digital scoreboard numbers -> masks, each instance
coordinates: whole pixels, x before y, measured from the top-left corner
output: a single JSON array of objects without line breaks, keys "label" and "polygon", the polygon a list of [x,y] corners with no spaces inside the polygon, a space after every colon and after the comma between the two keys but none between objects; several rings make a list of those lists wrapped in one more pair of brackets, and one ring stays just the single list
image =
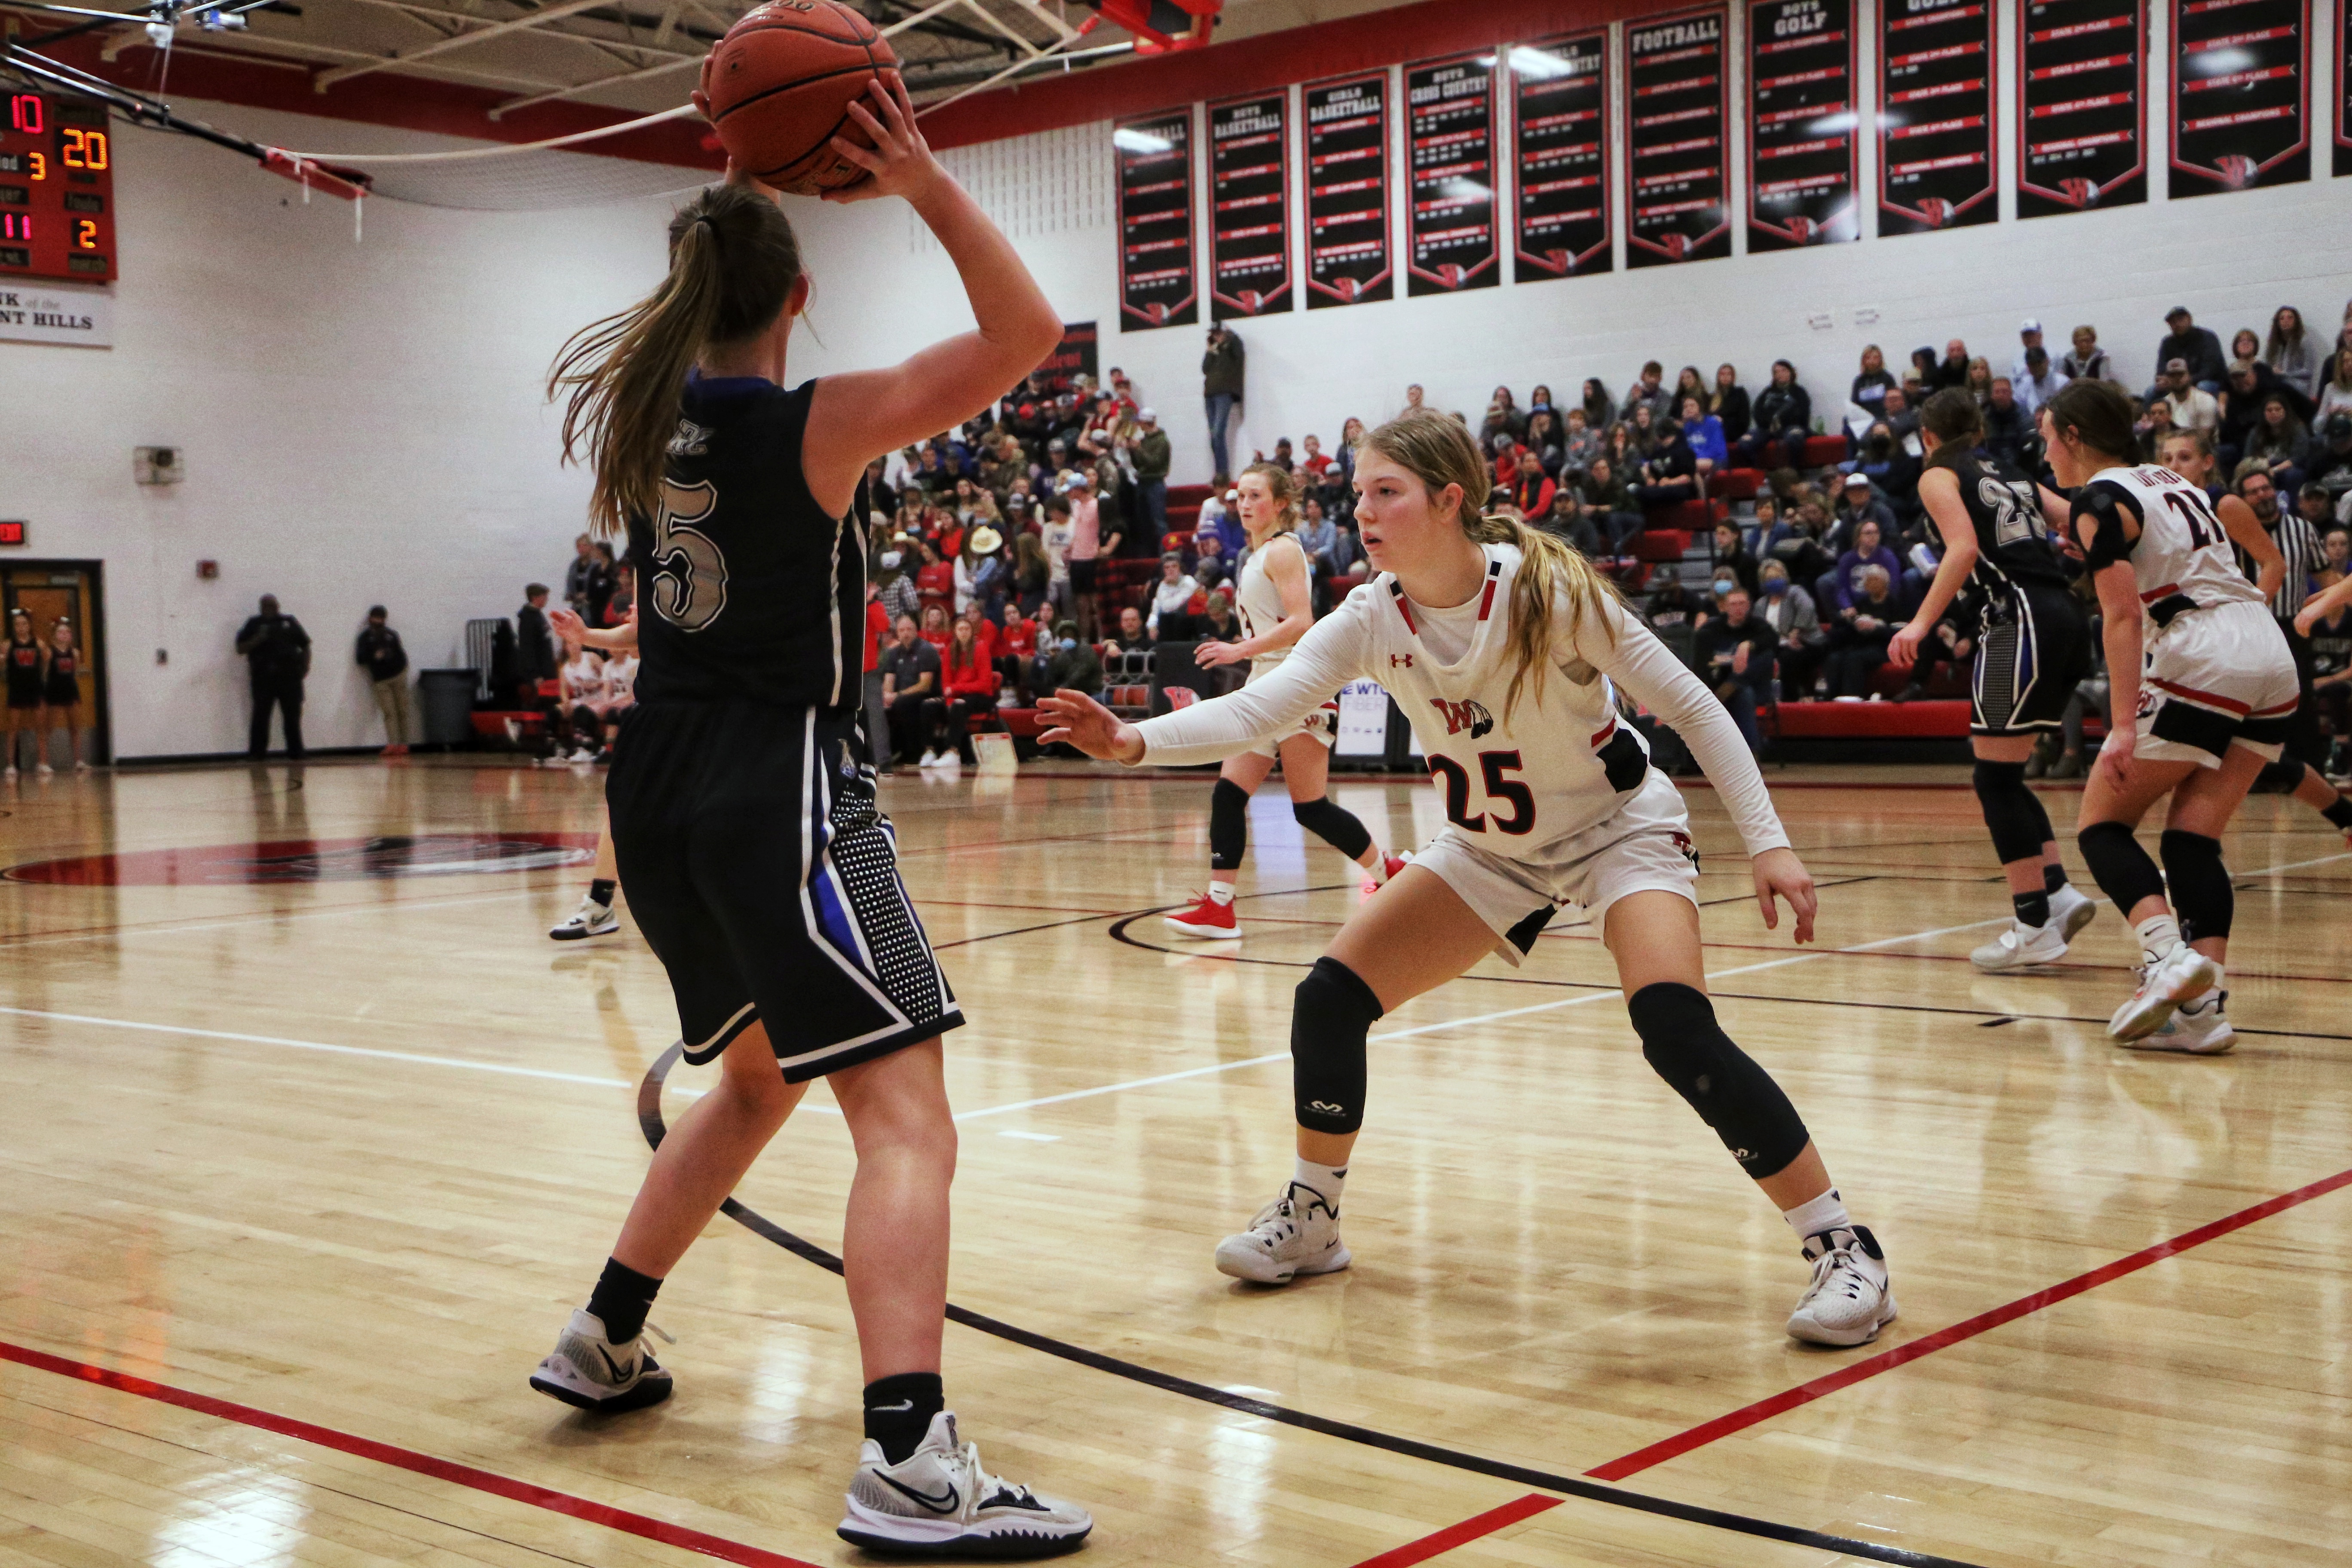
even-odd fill
[{"label": "digital scoreboard numbers", "polygon": [[102,283],[116,278],[110,133],[104,106],[44,93],[11,90],[5,93],[5,119],[0,121],[0,277]]}]

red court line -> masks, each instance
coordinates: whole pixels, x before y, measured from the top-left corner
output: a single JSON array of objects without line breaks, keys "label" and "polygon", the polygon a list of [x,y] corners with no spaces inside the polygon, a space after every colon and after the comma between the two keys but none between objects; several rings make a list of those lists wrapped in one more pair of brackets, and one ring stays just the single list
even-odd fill
[{"label": "red court line", "polygon": [[1588,1477],[1613,1483],[1798,1407],[2145,1268],[2156,1263],[2352,1184],[2352,1170],[2348,1170],[2272,1198],[2043,1289],[1721,1416],[1583,1472]]},{"label": "red court line", "polygon": [[1559,1505],[1565,1500],[1538,1494],[1529,1494],[1516,1500],[1356,1564],[1354,1568],[1409,1568]]},{"label": "red court line", "polygon": [[752,1568],[816,1568],[805,1562],[452,1461],[149,1380],[0,1342],[0,1360],[89,1383],[341,1452],[668,1545]]}]

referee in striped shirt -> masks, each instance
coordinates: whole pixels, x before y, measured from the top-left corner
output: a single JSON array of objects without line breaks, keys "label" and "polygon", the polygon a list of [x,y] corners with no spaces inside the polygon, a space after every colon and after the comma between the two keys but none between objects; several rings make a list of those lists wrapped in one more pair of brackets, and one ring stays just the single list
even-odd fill
[{"label": "referee in striped shirt", "polygon": [[[2270,600],[2270,608],[2291,648],[2298,678],[2300,701],[2284,740],[2285,753],[2316,768],[2326,754],[2313,695],[2314,668],[2309,641],[2296,631],[2293,620],[2312,591],[2312,582],[2326,560],[2319,534],[2296,507],[2284,507],[2269,474],[2253,470],[2240,479],[2237,490],[2276,544],[2285,563],[2281,586]],[[2271,763],[2256,786],[2287,784],[2291,763]],[[2251,561],[2240,551],[2239,564],[2250,579],[2256,577]]]}]

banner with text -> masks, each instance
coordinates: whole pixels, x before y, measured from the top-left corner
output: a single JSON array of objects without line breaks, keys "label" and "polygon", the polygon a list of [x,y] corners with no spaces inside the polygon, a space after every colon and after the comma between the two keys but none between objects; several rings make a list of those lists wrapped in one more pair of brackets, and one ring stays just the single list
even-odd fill
[{"label": "banner with text", "polygon": [[1120,245],[1121,330],[1143,330],[1195,323],[1199,318],[1193,214],[1192,116],[1190,107],[1119,123],[1114,127]]},{"label": "banner with text", "polygon": [[1288,92],[1281,90],[1208,105],[1211,148],[1211,294],[1213,317],[1254,316],[1295,310],[1291,259]]},{"label": "banner with text", "polygon": [[1512,79],[1512,165],[1516,179],[1515,282],[1612,270],[1612,142],[1616,128],[1608,73],[1608,35],[1605,29],[1513,47],[1507,56]]},{"label": "banner with text", "polygon": [[2335,59],[2336,101],[2334,128],[2335,141],[2333,173],[2339,178],[2352,174],[2352,5],[2340,2],[2336,7],[2337,24]]},{"label": "banner with text", "polygon": [[1878,234],[1885,237],[1998,221],[1994,20],[1992,0],[1883,0],[1880,15],[1880,156]]},{"label": "banner with text", "polygon": [[2305,181],[2310,172],[2306,48],[2310,29],[2310,0],[2173,0],[2171,85],[2172,151],[2167,194],[2173,198]]},{"label": "banner with text", "polygon": [[1853,0],[1751,0],[1748,11],[1748,246],[1753,252],[1860,239],[1856,159],[1858,117]]},{"label": "banner with text", "polygon": [[1500,281],[1496,189],[1494,56],[1489,55],[1407,66],[1404,78],[1408,102],[1410,204],[1408,210],[1409,291],[1415,296],[1496,287]]},{"label": "banner with text", "polygon": [[1636,268],[1730,256],[1731,228],[1727,153],[1727,11],[1720,6],[1627,26],[1625,29],[1629,112],[1628,151],[1632,217],[1628,238],[1629,265]]},{"label": "banner with text", "polygon": [[2019,216],[2027,217],[2145,202],[2147,190],[2144,81],[2145,0],[2020,0],[2020,68],[2015,110]]},{"label": "banner with text", "polygon": [[108,289],[75,287],[56,282],[0,281],[0,340],[79,346],[110,348],[113,344],[113,295]]},{"label": "banner with text", "polygon": [[1303,94],[1306,125],[1307,253],[1307,302],[1309,310],[1391,299],[1393,289],[1389,192],[1390,135],[1388,73],[1379,72],[1307,85]]}]

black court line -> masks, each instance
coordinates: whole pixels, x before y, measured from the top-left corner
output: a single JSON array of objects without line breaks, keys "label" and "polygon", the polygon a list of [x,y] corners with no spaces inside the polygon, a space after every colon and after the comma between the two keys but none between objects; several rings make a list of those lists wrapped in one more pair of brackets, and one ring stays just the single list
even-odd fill
[{"label": "black court line", "polygon": [[[1979,1568],[1959,1560],[1848,1538],[1650,1495],[1613,1486],[1485,1458],[1238,1394],[1027,1330],[950,1302],[945,1310],[949,1321],[1012,1343],[1153,1388],[1243,1414],[1427,1462],[1588,1500],[1748,1535],[1910,1568]],[[762,1239],[837,1276],[845,1273],[840,1258],[785,1229],[730,1197],[719,1211]],[[659,1100],[666,1077],[682,1055],[682,1046],[674,1043],[650,1068],[637,1092],[639,1125],[650,1146],[658,1148],[667,1131]]]}]

